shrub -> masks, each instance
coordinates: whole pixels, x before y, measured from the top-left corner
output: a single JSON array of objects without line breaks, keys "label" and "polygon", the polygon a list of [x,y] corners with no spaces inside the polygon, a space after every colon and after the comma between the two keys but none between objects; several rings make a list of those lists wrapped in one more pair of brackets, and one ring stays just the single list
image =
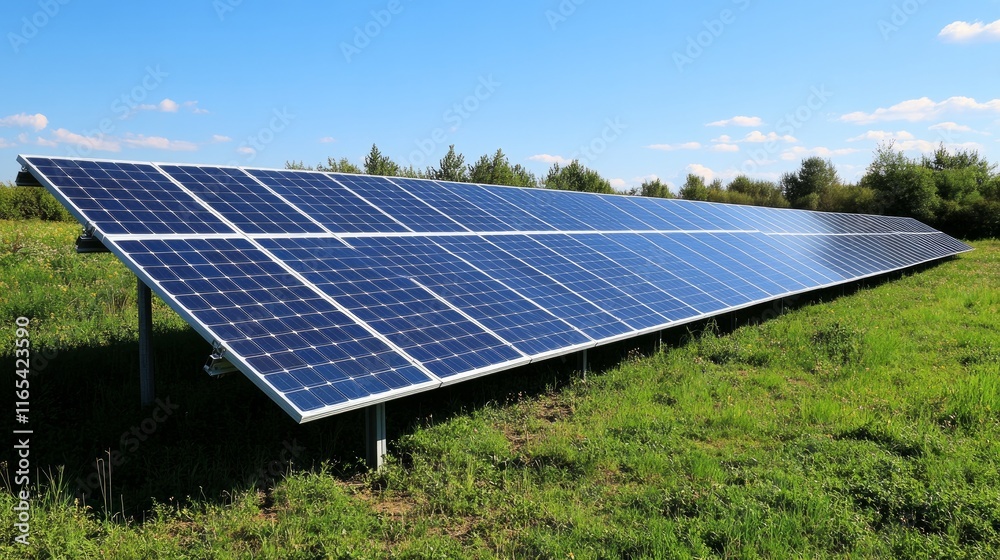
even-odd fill
[{"label": "shrub", "polygon": [[0,185],[0,219],[13,220],[23,220],[34,219],[52,221],[75,221],[72,215],[45,189],[37,187],[19,187],[7,185]]}]

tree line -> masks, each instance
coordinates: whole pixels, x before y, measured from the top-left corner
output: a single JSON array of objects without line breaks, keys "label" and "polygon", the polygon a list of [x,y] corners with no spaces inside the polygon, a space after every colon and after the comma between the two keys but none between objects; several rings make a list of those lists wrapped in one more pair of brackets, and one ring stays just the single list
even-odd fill
[{"label": "tree line", "polygon": [[797,171],[784,174],[778,182],[756,179],[741,174],[725,184],[721,179],[708,180],[690,173],[676,194],[659,179],[648,180],[626,192],[615,191],[609,181],[577,160],[565,165],[553,164],[545,176],[539,178],[519,164],[512,165],[502,150],[482,156],[469,165],[453,145],[436,167],[421,169],[399,165],[373,145],[361,168],[344,158],[331,158],[315,167],[307,166],[302,162],[286,162],[286,168],[415,178],[653,197],[823,211],[906,216],[915,218],[957,237],[970,238],[1000,237],[1000,175],[995,164],[986,160],[975,150],[948,151],[943,144],[932,154],[911,159],[890,142],[879,145],[873,160],[858,183],[848,183],[841,179],[832,161],[818,157],[805,158]]}]

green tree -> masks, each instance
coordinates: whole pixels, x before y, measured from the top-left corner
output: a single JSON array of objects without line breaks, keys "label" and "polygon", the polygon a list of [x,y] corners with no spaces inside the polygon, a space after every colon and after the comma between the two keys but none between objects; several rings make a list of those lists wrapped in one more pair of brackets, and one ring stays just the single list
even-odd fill
[{"label": "green tree", "polygon": [[346,158],[341,158],[338,160],[328,156],[326,164],[320,163],[315,167],[305,165],[303,161],[286,161],[285,165],[285,169],[294,170],[301,170],[342,173],[353,174],[361,174],[362,170],[357,166],[353,164]]},{"label": "green tree", "polygon": [[679,192],[680,198],[687,200],[704,201],[708,200],[709,193],[703,177],[693,174],[688,174],[684,183]]},{"label": "green tree", "polygon": [[313,170],[313,167],[305,165],[303,161],[285,161],[285,169],[290,170],[306,170],[310,171]]},{"label": "green tree", "polygon": [[325,165],[321,163],[317,165],[316,170],[318,171],[351,174],[362,174],[362,169],[356,165],[352,163],[346,158],[341,158],[336,160],[329,156]]},{"label": "green tree", "polygon": [[611,186],[609,181],[600,176],[597,172],[586,167],[579,160],[575,160],[563,168],[558,164],[554,164],[549,171],[544,183],[546,188],[606,194],[614,194],[615,192]]},{"label": "green tree", "polygon": [[821,195],[825,190],[840,184],[840,179],[832,161],[816,157],[811,157],[802,161],[799,172],[783,174],[780,183],[784,198],[796,208],[817,209]]},{"label": "green tree", "polygon": [[528,187],[538,187],[538,180],[532,173],[519,164],[511,166],[507,157],[499,148],[492,156],[486,155],[481,156],[475,163],[468,166],[468,180],[474,183],[513,186]]},{"label": "green tree", "polygon": [[419,179],[430,179],[432,170],[429,168],[425,171],[420,170],[411,164],[411,165],[405,168],[400,167],[398,174],[399,177]]},{"label": "green tree", "polygon": [[658,178],[644,181],[641,185],[638,192],[641,196],[674,199],[674,195],[667,185]]},{"label": "green tree", "polygon": [[464,182],[468,179],[464,156],[455,152],[455,145],[450,145],[447,153],[440,161],[438,169],[430,169],[428,174],[431,179],[456,182]]},{"label": "green tree", "polygon": [[874,161],[870,164],[862,181],[862,186],[870,188],[875,192],[879,213],[912,217],[925,221],[933,221],[939,200],[933,170],[905,157],[902,151],[895,150],[894,143],[890,142],[879,146],[876,152]]},{"label": "green tree", "polygon": [[969,169],[975,177],[978,188],[990,181],[995,175],[997,165],[986,160],[975,150],[958,150],[954,153],[949,152],[942,142],[932,156],[925,156],[921,159],[923,165],[935,171],[940,171],[952,169]]},{"label": "green tree", "polygon": [[364,172],[369,175],[390,176],[398,176],[400,173],[400,167],[387,156],[382,155],[375,144],[373,144],[370,153],[365,157]]},{"label": "green tree", "polygon": [[782,194],[781,188],[776,184],[769,181],[752,179],[744,175],[740,175],[732,180],[726,188],[729,202],[737,204],[748,204],[760,206],[779,207],[789,207],[788,203]]},{"label": "green tree", "polygon": [[875,214],[878,210],[875,193],[871,188],[858,185],[844,185],[838,184],[823,190],[819,195],[816,209],[821,211],[869,214]]}]

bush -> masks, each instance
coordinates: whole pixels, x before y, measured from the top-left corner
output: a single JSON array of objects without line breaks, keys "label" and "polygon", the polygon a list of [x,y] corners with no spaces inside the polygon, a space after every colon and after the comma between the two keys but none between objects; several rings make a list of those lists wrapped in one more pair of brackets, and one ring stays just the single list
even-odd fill
[{"label": "bush", "polygon": [[13,220],[23,220],[34,219],[50,221],[64,221],[71,222],[75,221],[72,215],[47,191],[43,188],[35,187],[21,187],[0,185],[0,219]]}]

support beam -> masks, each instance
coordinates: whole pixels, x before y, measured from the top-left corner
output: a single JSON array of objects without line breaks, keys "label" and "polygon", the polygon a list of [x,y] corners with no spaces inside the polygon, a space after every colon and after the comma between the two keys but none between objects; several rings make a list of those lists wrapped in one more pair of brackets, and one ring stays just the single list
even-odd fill
[{"label": "support beam", "polygon": [[366,439],[366,452],[368,467],[377,470],[382,468],[387,454],[386,420],[385,403],[379,403],[368,407],[365,411]]},{"label": "support beam", "polygon": [[154,404],[155,392],[152,353],[152,332],[151,293],[150,288],[137,278],[138,327],[139,347],[140,392],[141,404],[144,407]]},{"label": "support beam", "polygon": [[588,360],[588,349],[583,349],[580,354],[581,363],[580,368],[582,373],[582,377],[585,382],[586,378],[589,367]]}]

